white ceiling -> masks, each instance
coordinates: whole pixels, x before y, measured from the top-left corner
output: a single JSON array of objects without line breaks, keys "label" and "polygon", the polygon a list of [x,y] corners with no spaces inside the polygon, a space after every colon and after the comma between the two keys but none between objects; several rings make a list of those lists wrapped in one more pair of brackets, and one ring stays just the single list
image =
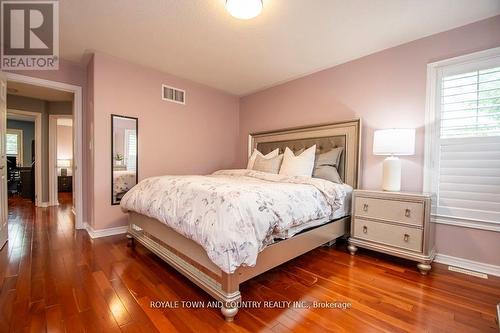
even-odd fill
[{"label": "white ceiling", "polygon": [[8,94],[34,98],[47,101],[73,101],[73,93],[71,92],[62,91],[41,86],[34,85],[12,81],[8,81],[7,86],[7,92]]},{"label": "white ceiling", "polygon": [[243,95],[326,68],[413,40],[500,14],[500,1],[494,0],[265,0],[262,14],[255,19],[244,21],[233,18],[224,9],[224,0],[151,0],[147,1],[127,0],[61,0],[60,4],[61,16],[61,57],[73,61],[81,61],[85,51],[99,51],[201,83],[238,95]]}]

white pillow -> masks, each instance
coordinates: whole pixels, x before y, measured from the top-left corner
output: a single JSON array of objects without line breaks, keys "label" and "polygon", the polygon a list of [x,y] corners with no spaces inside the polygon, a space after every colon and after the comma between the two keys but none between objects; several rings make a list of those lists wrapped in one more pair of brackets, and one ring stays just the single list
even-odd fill
[{"label": "white pillow", "polygon": [[257,156],[254,163],[253,170],[275,174],[278,174],[282,162],[283,156],[283,154],[281,154],[277,156],[272,158],[267,159],[262,156],[258,155]]},{"label": "white pillow", "polygon": [[294,154],[288,147],[285,149],[283,161],[280,170],[279,175],[296,176],[300,176],[311,177],[313,172],[315,159],[316,145],[314,145],[301,153],[300,155],[296,156]]},{"label": "white pillow", "polygon": [[254,164],[257,156],[258,155],[266,159],[273,158],[279,155],[279,147],[271,152],[265,155],[264,155],[259,151],[256,149],[254,149],[254,150],[248,161],[247,168],[248,169],[253,169]]}]

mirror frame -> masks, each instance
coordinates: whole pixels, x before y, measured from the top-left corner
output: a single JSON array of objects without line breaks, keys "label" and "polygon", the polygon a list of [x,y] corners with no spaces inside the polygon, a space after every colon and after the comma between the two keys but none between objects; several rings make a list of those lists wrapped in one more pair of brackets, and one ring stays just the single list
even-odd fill
[{"label": "mirror frame", "polygon": [[111,206],[119,205],[121,202],[114,202],[114,195],[113,191],[114,185],[114,117],[126,118],[127,119],[135,120],[136,138],[137,142],[136,153],[136,186],[138,182],[139,162],[138,164],[139,149],[138,126],[138,118],[134,117],[126,116],[115,114],[111,114]]}]

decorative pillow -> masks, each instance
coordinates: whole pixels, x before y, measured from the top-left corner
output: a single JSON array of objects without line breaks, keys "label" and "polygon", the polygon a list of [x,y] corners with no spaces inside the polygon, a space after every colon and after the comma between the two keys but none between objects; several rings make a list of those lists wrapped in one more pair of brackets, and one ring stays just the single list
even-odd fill
[{"label": "decorative pillow", "polygon": [[319,178],[327,180],[332,182],[341,184],[343,183],[339,174],[336,168],[332,166],[328,165],[320,165],[322,166],[315,167],[313,173],[313,177],[315,178]]},{"label": "decorative pillow", "polygon": [[297,156],[287,147],[285,150],[283,160],[279,174],[291,176],[300,176],[311,177],[314,166],[315,157],[316,145],[315,145],[307,149]]},{"label": "decorative pillow", "polygon": [[320,154],[317,155],[315,162],[315,167],[317,167],[323,165],[328,165],[336,167],[339,165],[341,156],[342,153],[344,148],[342,147],[338,147],[332,149],[327,152]]},{"label": "decorative pillow", "polygon": [[279,149],[277,148],[271,152],[265,155],[264,155],[259,151],[256,149],[254,149],[254,150],[250,157],[248,161],[247,168],[248,169],[253,169],[254,164],[257,156],[260,156],[266,158],[266,159],[271,158],[278,156],[279,152]]},{"label": "decorative pillow", "polygon": [[261,155],[257,155],[253,166],[253,170],[258,171],[276,174],[278,174],[279,171],[282,163],[283,158],[283,154],[270,158],[266,158],[266,157]]},{"label": "decorative pillow", "polygon": [[340,162],[341,155],[343,151],[344,147],[337,147],[339,148],[334,148],[326,153],[320,154],[316,157],[315,165],[313,173],[313,177],[318,178],[324,179],[330,181],[341,184],[342,181],[338,172],[337,168]]}]

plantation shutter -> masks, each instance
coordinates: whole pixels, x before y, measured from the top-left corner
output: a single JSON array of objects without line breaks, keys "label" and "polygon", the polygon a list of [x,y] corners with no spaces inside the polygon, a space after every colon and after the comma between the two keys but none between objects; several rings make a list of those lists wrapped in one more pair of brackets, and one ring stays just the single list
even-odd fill
[{"label": "plantation shutter", "polygon": [[439,146],[438,150],[437,195],[436,215],[446,217],[500,223],[500,67],[480,68],[471,71],[470,67],[466,71],[457,74],[455,69],[452,74],[443,73],[438,81],[438,109],[436,122],[439,126],[437,133]]},{"label": "plantation shutter", "polygon": [[18,146],[19,144],[18,135],[16,134],[7,133],[6,136],[6,153],[7,155],[16,156],[18,155]]},{"label": "plantation shutter", "polygon": [[8,128],[6,133],[6,137],[5,143],[6,147],[6,156],[15,156],[17,165],[23,165],[23,131],[19,129]]},{"label": "plantation shutter", "polygon": [[134,130],[125,130],[125,136],[126,140],[125,144],[126,162],[127,170],[132,171],[136,171],[137,151],[137,138],[136,131]]}]

